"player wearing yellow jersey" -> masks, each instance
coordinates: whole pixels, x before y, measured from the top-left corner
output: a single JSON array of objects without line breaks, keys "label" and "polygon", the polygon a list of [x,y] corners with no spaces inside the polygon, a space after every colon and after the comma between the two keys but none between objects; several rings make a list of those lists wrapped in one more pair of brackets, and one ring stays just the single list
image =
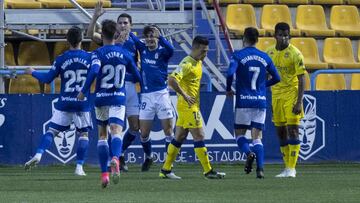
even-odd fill
[{"label": "player wearing yellow jersey", "polygon": [[160,172],[159,176],[162,178],[181,179],[179,176],[177,176],[171,171],[173,162],[174,162],[183,142],[190,131],[194,140],[194,150],[203,168],[205,177],[211,179],[220,179],[224,177],[226,173],[217,172],[212,169],[207,152],[204,141],[205,134],[202,126],[202,122],[200,110],[200,83],[202,75],[202,61],[207,55],[209,42],[207,38],[198,36],[194,38],[190,55],[184,58],[179,65],[179,67],[169,76],[168,81],[169,86],[176,91],[178,98],[177,110],[178,114],[178,119],[176,123],[176,130],[175,137],[168,147],[166,160]]},{"label": "player wearing yellow jersey", "polygon": [[272,87],[272,107],[273,115],[272,120],[276,128],[280,143],[280,147],[285,165],[285,170],[275,177],[296,177],[296,172],[295,168],[300,150],[299,129],[300,121],[304,114],[302,100],[304,92],[304,75],[306,71],[303,60],[303,56],[299,50],[289,43],[290,34],[290,28],[288,24],[283,22],[277,24],[275,27],[275,31],[276,45],[269,48],[267,52],[272,59],[280,75],[281,81]]}]

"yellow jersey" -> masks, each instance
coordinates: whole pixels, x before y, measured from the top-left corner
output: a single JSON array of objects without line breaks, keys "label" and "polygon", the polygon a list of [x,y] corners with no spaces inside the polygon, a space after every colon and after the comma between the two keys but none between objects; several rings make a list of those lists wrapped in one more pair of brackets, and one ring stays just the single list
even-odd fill
[{"label": "yellow jersey", "polygon": [[178,95],[178,100],[177,107],[178,111],[182,111],[191,110],[199,111],[200,109],[200,83],[202,76],[202,61],[197,61],[190,56],[186,56],[180,63],[178,68],[172,72],[170,76],[176,79],[180,86],[186,94],[196,99],[196,103],[191,106],[188,105],[188,104],[181,95]]},{"label": "yellow jersey", "polygon": [[271,87],[272,93],[272,98],[284,98],[288,97],[298,91],[298,80],[297,76],[300,75],[305,74],[304,58],[302,54],[296,47],[291,44],[290,43],[288,47],[280,51],[275,48],[275,45],[272,46],[266,51],[273,61],[274,64],[277,69],[280,76],[280,82]]}]

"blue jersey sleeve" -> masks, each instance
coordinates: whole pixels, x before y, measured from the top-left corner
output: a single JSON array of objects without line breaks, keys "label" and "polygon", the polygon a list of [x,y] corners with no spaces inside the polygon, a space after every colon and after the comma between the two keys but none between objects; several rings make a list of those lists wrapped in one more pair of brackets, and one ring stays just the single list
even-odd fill
[{"label": "blue jersey sleeve", "polygon": [[92,61],[90,71],[87,76],[86,82],[85,83],[81,91],[82,93],[86,94],[89,90],[91,86],[92,83],[96,77],[100,69],[101,65],[101,61],[100,61],[96,52],[95,51],[92,55]]},{"label": "blue jersey sleeve", "polygon": [[56,61],[58,60],[55,60],[52,67],[47,73],[39,72],[36,71],[32,72],[32,76],[38,80],[42,83],[49,83],[53,81],[59,74],[60,72],[60,66],[59,68],[57,64],[60,64]]},{"label": "blue jersey sleeve", "polygon": [[268,65],[267,71],[269,72],[272,77],[270,80],[267,80],[266,85],[266,87],[272,86],[273,85],[279,82],[280,82],[280,76],[274,65],[272,61],[270,60],[269,64]]},{"label": "blue jersey sleeve", "polygon": [[226,83],[227,83],[226,87],[226,91],[230,91],[231,89],[232,84],[233,80],[233,76],[235,73],[238,67],[238,63],[234,55],[231,58],[230,64],[227,72],[227,78]]},{"label": "blue jersey sleeve", "polygon": [[170,42],[166,40],[163,36],[160,36],[159,39],[159,44],[164,47],[166,51],[165,54],[166,59],[169,59],[171,56],[172,58],[172,56],[174,52],[174,48],[170,43]]},{"label": "blue jersey sleeve", "polygon": [[140,50],[140,51],[145,49],[146,47],[145,43],[144,43],[136,36],[135,36],[131,31],[129,35],[133,40],[137,49]]}]

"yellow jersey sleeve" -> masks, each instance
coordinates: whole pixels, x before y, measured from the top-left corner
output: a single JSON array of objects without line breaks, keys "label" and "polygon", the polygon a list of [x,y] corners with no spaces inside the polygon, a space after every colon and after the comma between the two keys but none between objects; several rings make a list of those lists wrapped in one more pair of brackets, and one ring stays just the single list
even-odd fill
[{"label": "yellow jersey sleeve", "polygon": [[185,63],[180,63],[178,67],[169,75],[174,78],[179,82],[181,81],[184,76],[186,76],[186,75],[189,71],[189,64]]},{"label": "yellow jersey sleeve", "polygon": [[300,75],[305,74],[306,71],[304,63],[304,59],[303,55],[299,52],[295,54],[294,55],[294,59],[295,73],[296,75]]}]

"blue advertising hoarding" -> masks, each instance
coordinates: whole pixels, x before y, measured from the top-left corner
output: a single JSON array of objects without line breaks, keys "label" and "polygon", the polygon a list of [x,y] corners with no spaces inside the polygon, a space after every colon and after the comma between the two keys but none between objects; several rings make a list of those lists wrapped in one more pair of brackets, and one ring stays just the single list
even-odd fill
[{"label": "blue advertising hoarding", "polygon": [[[304,96],[304,106],[305,116],[301,123],[300,132],[301,146],[299,162],[338,161],[360,161],[360,136],[358,136],[360,129],[358,118],[360,118],[360,91],[321,91],[319,92],[307,92]],[[24,164],[35,152],[41,136],[46,129],[51,117],[53,105],[56,100],[56,95],[0,95],[0,164]],[[233,100],[227,99],[224,94],[212,93],[201,93],[201,110],[203,117],[205,133],[205,142],[208,148],[210,160],[214,162],[233,162],[245,160],[244,155],[238,151],[233,135]],[[54,142],[44,155],[41,163],[46,164],[62,163],[66,164],[75,162],[77,138],[73,125],[69,130],[61,133],[58,137],[54,138]],[[271,121],[271,108],[267,110],[266,129],[263,133],[263,141],[265,149],[265,162],[282,162],[275,129]],[[154,122],[154,127],[151,133],[155,162],[163,162],[166,154],[164,148],[165,140],[159,122]],[[143,163],[144,155],[140,141],[137,137],[134,143],[127,152],[126,159],[128,163]],[[192,137],[189,135],[177,159],[178,162],[193,162],[197,160],[194,153]],[[92,164],[98,164],[97,149],[97,131],[96,127],[90,133],[90,141],[86,162]],[[176,105],[176,95],[171,96],[174,106]]]}]

